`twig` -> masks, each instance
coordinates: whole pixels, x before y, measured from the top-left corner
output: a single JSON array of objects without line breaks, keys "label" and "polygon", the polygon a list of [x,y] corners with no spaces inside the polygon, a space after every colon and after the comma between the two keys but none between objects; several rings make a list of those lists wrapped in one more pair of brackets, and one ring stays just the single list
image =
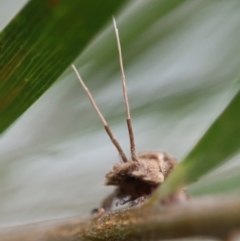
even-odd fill
[{"label": "twig", "polygon": [[72,218],[55,224],[46,222],[42,224],[35,224],[0,230],[0,241],[51,241],[55,240],[62,241],[77,240],[81,241],[114,240],[118,241],[149,240],[156,240],[171,239],[191,237],[209,237],[222,239],[225,238],[240,227],[240,197],[225,198],[213,197],[193,201],[168,207],[162,206],[157,207],[153,206],[149,208],[141,207],[124,210],[119,211],[89,219]]}]

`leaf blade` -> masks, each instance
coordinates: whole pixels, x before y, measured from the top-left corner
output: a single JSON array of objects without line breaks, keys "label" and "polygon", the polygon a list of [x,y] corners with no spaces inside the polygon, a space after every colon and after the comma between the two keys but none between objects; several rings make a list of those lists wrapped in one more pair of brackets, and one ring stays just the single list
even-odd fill
[{"label": "leaf blade", "polygon": [[0,104],[0,134],[8,127],[26,110],[51,86],[70,64],[74,60],[111,16],[125,1],[108,1],[103,4],[92,0],[87,2],[75,0],[71,1],[35,0],[28,3],[22,10],[6,27],[0,35],[1,56],[0,63]]},{"label": "leaf blade", "polygon": [[238,152],[240,148],[240,114],[239,110],[240,102],[239,80],[236,85],[238,90],[230,103],[213,123],[189,154],[185,158],[176,168],[173,172],[160,188],[156,192],[151,199],[149,203],[154,203],[189,184],[194,182],[211,170],[221,164],[227,161],[230,157]]}]

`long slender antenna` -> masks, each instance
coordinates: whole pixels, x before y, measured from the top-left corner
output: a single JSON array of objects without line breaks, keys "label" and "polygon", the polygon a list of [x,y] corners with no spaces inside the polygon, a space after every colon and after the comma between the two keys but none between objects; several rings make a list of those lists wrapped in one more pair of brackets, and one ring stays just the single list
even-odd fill
[{"label": "long slender antenna", "polygon": [[81,77],[75,66],[72,63],[72,67],[76,74],[83,88],[86,92],[89,98],[92,105],[96,111],[101,120],[102,120],[104,127],[112,142],[114,144],[118,151],[124,163],[128,161],[126,156],[123,151],[119,143],[113,134],[108,124],[97,106],[95,102],[93,97],[81,78]]},{"label": "long slender antenna", "polygon": [[136,150],[135,146],[133,129],[132,124],[130,113],[130,109],[129,104],[127,93],[126,84],[126,80],[123,65],[122,55],[121,48],[120,40],[118,30],[116,24],[115,18],[113,16],[113,20],[114,26],[117,42],[118,49],[119,55],[119,59],[122,76],[122,83],[124,99],[125,104],[126,108],[127,118],[127,125],[129,134],[130,142],[131,156],[133,161],[137,161]]}]

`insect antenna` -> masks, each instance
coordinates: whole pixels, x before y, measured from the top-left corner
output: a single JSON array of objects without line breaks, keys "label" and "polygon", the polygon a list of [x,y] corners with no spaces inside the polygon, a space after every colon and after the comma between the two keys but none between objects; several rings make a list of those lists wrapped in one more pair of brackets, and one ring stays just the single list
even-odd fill
[{"label": "insect antenna", "polygon": [[127,125],[129,134],[130,142],[131,156],[133,161],[139,161],[137,160],[136,151],[134,137],[132,122],[130,114],[130,110],[128,98],[127,93],[126,84],[126,80],[123,65],[122,55],[119,34],[116,24],[115,18],[113,16],[113,20],[114,26],[117,42],[118,49],[119,55],[119,59],[122,77],[122,84],[124,99],[125,104],[126,108],[127,117],[126,122],[127,120]]},{"label": "insect antenna", "polygon": [[126,156],[123,151],[119,143],[113,134],[109,126],[104,117],[97,106],[95,102],[93,97],[85,84],[82,79],[79,73],[74,65],[72,63],[72,67],[78,78],[83,88],[87,94],[89,98],[91,103],[98,115],[102,121],[105,129],[113,144],[114,144],[118,151],[121,157],[123,162],[127,162],[128,161]]}]

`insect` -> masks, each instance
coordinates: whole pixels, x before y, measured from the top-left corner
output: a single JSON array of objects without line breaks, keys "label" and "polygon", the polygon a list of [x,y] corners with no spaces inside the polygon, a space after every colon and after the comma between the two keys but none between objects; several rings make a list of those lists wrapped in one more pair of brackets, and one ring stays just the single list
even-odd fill
[{"label": "insect", "polygon": [[108,124],[96,104],[90,92],[84,83],[74,64],[72,67],[76,74],[82,86],[86,92],[93,106],[103,123],[105,129],[112,142],[116,148],[121,158],[121,162],[114,165],[111,171],[106,174],[106,178],[105,185],[112,185],[116,186],[115,191],[104,199],[102,203],[101,208],[96,210],[108,211],[112,209],[114,203],[117,205],[122,205],[129,202],[132,206],[142,202],[152,195],[158,186],[162,184],[167,177],[169,173],[173,170],[177,163],[175,159],[165,152],[155,151],[147,151],[136,154],[136,150],[129,104],[126,86],[126,80],[123,65],[121,48],[119,35],[115,20],[113,18],[114,27],[116,36],[119,55],[119,59],[122,76],[122,81],[123,93],[127,116],[127,126],[129,134],[131,155],[131,158],[128,159],[125,154],[119,143],[112,132]]}]

